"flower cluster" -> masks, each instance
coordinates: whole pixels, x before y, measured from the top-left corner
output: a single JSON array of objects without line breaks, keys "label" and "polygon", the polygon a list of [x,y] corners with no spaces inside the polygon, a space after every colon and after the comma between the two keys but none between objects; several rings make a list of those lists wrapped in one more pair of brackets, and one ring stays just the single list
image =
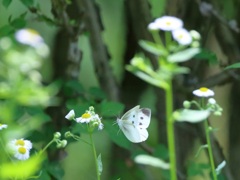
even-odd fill
[{"label": "flower cluster", "polygon": [[85,123],[89,124],[90,129],[92,130],[96,127],[98,127],[98,130],[102,130],[104,126],[101,121],[101,119],[98,114],[97,115],[94,111],[94,107],[90,106],[92,107],[89,107],[89,110],[88,110],[80,117],[75,118],[75,114],[74,110],[72,110],[64,117],[69,120],[74,120],[78,123]]},{"label": "flower cluster", "polygon": [[[214,115],[221,115],[223,110],[217,103],[215,99],[211,97],[215,94],[214,91],[211,90],[205,87],[201,87],[201,88],[194,90],[193,93],[194,95],[202,98],[206,98],[210,97],[208,100],[206,107],[208,109],[214,113]],[[187,106],[187,102],[183,103],[186,104],[183,106]]]},{"label": "flower cluster", "polygon": [[[153,22],[148,25],[148,29],[152,30],[156,30],[171,31],[173,39],[177,41],[179,44],[184,45],[189,45],[191,44],[193,39],[198,40],[199,40],[200,35],[196,31],[190,32],[186,30],[183,26],[183,21],[180,19],[175,17],[169,16],[165,16],[158,18]],[[198,38],[195,38],[196,37]]]},{"label": "flower cluster", "polygon": [[27,160],[29,158],[30,154],[30,150],[32,149],[32,145],[31,141],[27,140],[25,140],[22,138],[20,139],[15,139],[9,142],[8,146],[11,153],[16,159],[21,160]]}]

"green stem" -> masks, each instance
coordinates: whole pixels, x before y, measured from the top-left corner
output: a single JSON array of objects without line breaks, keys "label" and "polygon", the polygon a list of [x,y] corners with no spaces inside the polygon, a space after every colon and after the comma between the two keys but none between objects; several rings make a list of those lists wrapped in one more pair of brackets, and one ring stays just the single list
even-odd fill
[{"label": "green stem", "polygon": [[98,164],[97,156],[95,147],[94,142],[92,137],[92,133],[90,132],[89,132],[91,143],[93,151],[95,164],[97,176],[97,179],[100,180],[100,176]]},{"label": "green stem", "polygon": [[176,162],[175,149],[175,145],[174,128],[174,122],[172,117],[173,111],[173,106],[172,89],[172,83],[173,82],[169,81],[169,87],[165,90],[166,94],[166,111],[167,123],[167,127],[168,145],[169,150],[170,164],[170,170],[171,180],[177,180]]},{"label": "green stem", "polygon": [[216,180],[217,180],[217,174],[216,174],[214,161],[212,149],[210,136],[209,129],[208,121],[207,118],[204,122],[206,137],[207,142],[208,146],[208,151],[211,167],[212,172],[213,176],[213,179]]},{"label": "green stem", "polygon": [[167,45],[165,45],[168,50],[169,50],[169,48],[171,41],[171,33],[167,31],[165,33],[165,44]]},{"label": "green stem", "polygon": [[55,142],[55,139],[52,139],[43,149],[41,152],[41,154],[45,151],[46,151],[47,148],[54,142]]},{"label": "green stem", "polygon": [[[204,122],[205,133],[207,142],[208,150],[209,158],[212,172],[213,176],[213,179],[216,180],[217,180],[217,174],[216,174],[214,161],[212,149],[211,141],[210,137],[209,128],[208,120],[206,119]],[[205,109],[205,100],[203,97],[201,100],[201,105],[202,109]]]},{"label": "green stem", "polygon": [[162,42],[161,38],[159,34],[159,31],[154,31],[156,30],[152,31],[152,35],[155,42],[163,48],[164,48],[164,44]]}]

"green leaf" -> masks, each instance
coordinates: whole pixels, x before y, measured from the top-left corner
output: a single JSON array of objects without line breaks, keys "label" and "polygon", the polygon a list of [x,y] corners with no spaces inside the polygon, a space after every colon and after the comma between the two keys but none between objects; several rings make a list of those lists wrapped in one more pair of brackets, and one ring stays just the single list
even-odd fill
[{"label": "green leaf", "polygon": [[178,74],[186,74],[190,73],[190,69],[187,67],[180,66],[176,66],[172,71],[175,75]]},{"label": "green leaf", "polygon": [[139,43],[140,46],[147,51],[151,53],[159,56],[160,55],[166,56],[167,55],[167,51],[164,49],[165,48],[161,46],[152,42],[144,40],[140,40]]},{"label": "green leaf", "polygon": [[97,159],[98,167],[99,175],[101,175],[103,170],[103,166],[101,158],[101,154],[100,153]]},{"label": "green leaf", "polygon": [[209,63],[210,64],[217,64],[218,62],[216,54],[206,49],[202,49],[200,53],[199,53],[194,57],[197,59],[203,60],[207,60]]},{"label": "green leaf", "polygon": [[201,175],[203,176],[204,175],[204,171],[205,171],[210,168],[209,164],[203,163],[197,163],[193,162],[191,163],[190,163],[187,170],[188,172],[188,176],[192,176]]},{"label": "green leaf", "polygon": [[13,162],[2,164],[0,170],[0,178],[3,179],[27,179],[31,176],[33,176],[36,172],[40,170],[42,161],[43,161],[44,157],[43,157],[38,154],[34,155],[32,157],[25,161],[20,161],[12,163]]},{"label": "green leaf", "polygon": [[225,70],[229,69],[233,69],[240,68],[240,63],[236,63],[234,64],[233,64],[229,66],[226,67]]},{"label": "green leaf", "polygon": [[101,116],[115,116],[117,115],[124,110],[124,105],[122,103],[116,102],[103,101],[100,106],[101,110]]},{"label": "green leaf", "polygon": [[3,0],[2,3],[2,4],[5,8],[9,8],[8,7],[12,2],[12,0]]},{"label": "green leaf", "polygon": [[160,145],[157,145],[155,149],[154,148],[154,152],[153,155],[160,158],[164,160],[167,160],[169,157],[169,152],[166,146],[162,144],[158,144]]},{"label": "green leaf", "polygon": [[26,20],[24,18],[20,17],[20,18],[15,19],[9,23],[15,28],[18,29],[20,29],[26,26]]},{"label": "green leaf", "polygon": [[8,25],[1,27],[0,30],[0,38],[8,35],[13,33],[14,32],[14,28],[12,26]]},{"label": "green leaf", "polygon": [[211,112],[208,110],[196,110],[186,109],[182,109],[184,110],[179,110],[174,112],[173,116],[176,121],[183,122],[197,123],[205,120],[209,116]]},{"label": "green leaf", "polygon": [[138,77],[143,80],[153,85],[164,89],[168,88],[168,86],[167,82],[162,79],[163,80],[161,80],[154,78],[147,74],[141,71],[139,71],[136,67],[129,65],[125,67],[127,68],[126,69],[131,72]]},{"label": "green leaf", "polygon": [[34,4],[34,0],[19,0],[27,7],[32,7]]},{"label": "green leaf", "polygon": [[92,95],[93,99],[99,100],[107,98],[106,97],[106,95],[104,91],[99,88],[95,87],[91,87],[89,90],[89,94]]},{"label": "green leaf", "polygon": [[156,167],[163,169],[169,169],[170,165],[171,164],[167,163],[160,159],[149,155],[139,155],[135,157],[134,160],[137,163],[141,164],[148,165]]},{"label": "green leaf", "polygon": [[48,171],[54,178],[59,179],[63,179],[64,173],[63,169],[62,169],[60,164],[57,162],[53,162],[55,163],[47,164],[47,169]]},{"label": "green leaf", "polygon": [[182,62],[188,61],[189,60],[199,53],[200,53],[200,49],[198,48],[190,48],[185,50],[169,55],[168,57],[168,61],[171,62],[177,63]]},{"label": "green leaf", "polygon": [[131,145],[131,142],[125,137],[123,133],[115,122],[115,125],[113,121],[108,121],[106,120],[102,123],[104,124],[104,128],[107,132],[108,133],[111,140],[115,143],[121,147],[125,148],[126,149],[130,149]]}]

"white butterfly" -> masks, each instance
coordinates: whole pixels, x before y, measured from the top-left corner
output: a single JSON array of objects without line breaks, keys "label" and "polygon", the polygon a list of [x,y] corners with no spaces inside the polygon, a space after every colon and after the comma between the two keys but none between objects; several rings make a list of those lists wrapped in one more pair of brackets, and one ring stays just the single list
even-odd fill
[{"label": "white butterfly", "polygon": [[139,105],[138,105],[136,106],[125,113],[120,120],[118,117],[117,122],[120,128],[128,139],[129,140],[134,143],[139,143],[145,141],[148,137],[148,131],[145,129],[149,127],[151,115],[151,110],[148,108],[141,108],[141,110]]}]

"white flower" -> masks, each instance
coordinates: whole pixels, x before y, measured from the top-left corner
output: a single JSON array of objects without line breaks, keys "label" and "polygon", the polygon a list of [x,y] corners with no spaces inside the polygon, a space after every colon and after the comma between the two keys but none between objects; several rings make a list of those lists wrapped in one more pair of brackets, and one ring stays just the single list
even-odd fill
[{"label": "white flower", "polygon": [[70,110],[70,112],[64,117],[69,120],[70,120],[74,119],[75,115],[75,114],[74,110]]},{"label": "white flower", "polygon": [[32,147],[32,143],[28,140],[20,139],[17,139],[10,141],[8,145],[8,147],[10,151],[10,153],[12,153],[14,157],[20,160],[25,160],[29,158],[30,151]]},{"label": "white flower", "polygon": [[98,126],[98,130],[102,130],[104,127],[104,125],[100,122]]},{"label": "white flower", "polygon": [[155,27],[153,28],[157,27],[162,30],[166,31],[170,31],[181,28],[183,25],[183,21],[180,19],[175,17],[169,16],[165,16],[158,18],[153,22],[156,23],[149,26],[151,27]]},{"label": "white flower", "polygon": [[200,87],[202,88],[193,91],[193,94],[199,97],[205,97],[214,96],[214,92],[211,90],[205,87]]},{"label": "white flower", "polygon": [[22,138],[23,139],[20,139],[16,140],[18,139],[13,140],[9,143],[11,147],[14,147],[12,148],[17,147],[19,146],[24,147],[28,150],[32,149],[32,145],[31,141],[27,140],[25,140]]},{"label": "white flower", "polygon": [[0,124],[0,130],[4,129],[8,127],[8,125],[4,124]]},{"label": "white flower", "polygon": [[208,103],[213,105],[216,104],[216,100],[213,98],[209,98],[208,101]]},{"label": "white flower", "polygon": [[23,44],[29,45],[34,47],[38,47],[38,46],[43,44],[44,43],[42,38],[36,30],[30,29],[20,29],[22,30],[18,30],[15,34],[15,38],[18,39],[16,40]]},{"label": "white flower", "polygon": [[183,45],[187,45],[191,44],[192,40],[192,36],[190,34],[186,29],[182,28],[174,30],[173,29],[172,34],[173,38],[180,44]]},{"label": "white flower", "polygon": [[82,114],[82,116],[78,118],[76,118],[76,122],[81,123],[88,123],[95,117],[93,116],[92,116],[90,112],[87,111],[86,113]]},{"label": "white flower", "polygon": [[20,146],[16,147],[14,154],[14,157],[20,160],[27,160],[28,159],[30,155],[29,156],[30,153],[28,149],[23,146]]},{"label": "white flower", "polygon": [[148,25],[148,29],[153,30],[158,30],[159,28],[157,23],[155,22],[153,22]]}]

